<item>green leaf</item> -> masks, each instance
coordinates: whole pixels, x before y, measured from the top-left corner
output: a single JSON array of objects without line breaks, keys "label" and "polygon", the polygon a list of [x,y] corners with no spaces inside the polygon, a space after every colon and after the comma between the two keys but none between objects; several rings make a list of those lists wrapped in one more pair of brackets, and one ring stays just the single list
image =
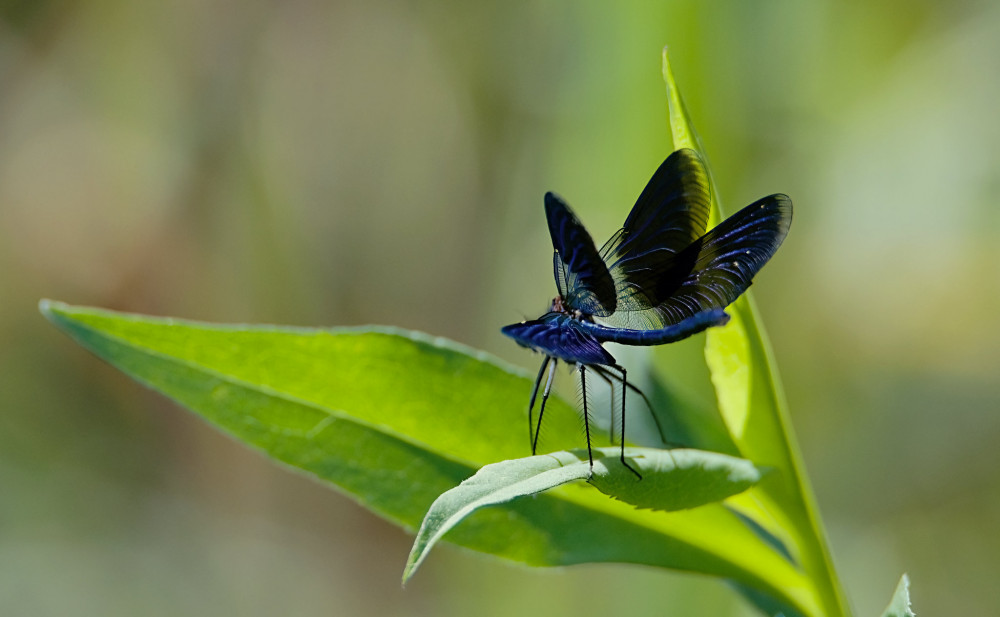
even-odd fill
[{"label": "green leaf", "polygon": [[[133,315],[42,301],[41,312],[76,341],[138,381],[174,399],[235,438],[296,469],[304,471],[350,495],[367,508],[408,529],[415,529],[434,500],[488,463],[520,457],[527,449],[525,401],[533,380],[488,355],[439,338],[388,328],[322,330],[265,326],[226,326]],[[809,581],[793,562],[771,548],[771,540],[729,507],[719,503],[673,512],[643,510],[606,496],[585,483],[569,483],[539,495],[477,510],[446,536],[454,544],[531,565],[556,566],[592,562],[618,562],[650,565],[723,577],[757,590],[807,616],[820,613]],[[565,402],[552,398],[546,413],[546,438],[560,450],[580,446],[579,416]]]},{"label": "green leaf", "polygon": [[411,577],[434,544],[447,532],[479,508],[505,503],[519,497],[536,494],[576,480],[590,480],[595,487],[619,500],[638,507],[669,511],[691,508],[721,500],[745,490],[758,481],[761,475],[749,462],[722,454],[692,450],[665,450],[645,448],[626,448],[626,457],[644,476],[641,481],[619,461],[619,448],[593,449],[594,465],[592,474],[586,450],[561,452],[501,462],[485,466],[473,476],[439,497],[431,506],[418,532],[403,575],[404,582]]},{"label": "green leaf", "polygon": [[[726,326],[707,330],[705,353],[722,418],[740,454],[758,465],[776,469],[769,480],[734,501],[734,506],[768,532],[783,540],[785,545],[800,562],[824,608],[819,614],[834,616],[848,616],[850,611],[832,564],[827,543],[786,410],[782,391],[768,341],[758,318],[751,294],[747,292],[726,309],[732,318]],[[671,70],[667,52],[663,49],[663,72],[668,94],[668,115],[675,148],[693,148],[705,154],[682,101]],[[713,181],[710,226],[721,220],[718,194]]]},{"label": "green leaf", "polygon": [[[599,448],[594,450],[594,472],[590,482],[603,493],[639,508],[667,511],[688,509],[719,501],[745,491],[760,480],[762,473],[748,461],[719,453],[688,449],[625,448],[626,459],[642,474],[641,482],[619,462],[619,448]],[[585,451],[575,451],[584,465],[589,466]]]},{"label": "green leaf", "polygon": [[882,614],[882,617],[916,617],[912,611],[910,606],[909,589],[909,581],[908,577],[905,573],[901,578],[898,584],[892,599],[889,605]]}]

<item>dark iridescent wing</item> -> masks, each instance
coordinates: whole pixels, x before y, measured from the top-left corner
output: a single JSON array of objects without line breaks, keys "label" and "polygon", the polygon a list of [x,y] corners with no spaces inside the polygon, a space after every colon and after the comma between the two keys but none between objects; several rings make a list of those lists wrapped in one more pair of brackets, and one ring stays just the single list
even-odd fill
[{"label": "dark iridescent wing", "polygon": [[787,234],[792,218],[792,202],[786,195],[776,194],[764,198],[746,207],[724,221],[675,256],[671,270],[664,272],[652,295],[664,299],[653,308],[641,311],[617,313],[614,317],[618,323],[641,329],[659,329],[677,323],[706,310],[725,308],[749,287],[754,276],[774,254]]},{"label": "dark iridescent wing", "polygon": [[571,363],[607,365],[616,365],[615,359],[604,349],[596,338],[579,327],[578,322],[564,314],[550,313],[538,319],[502,327],[502,333],[512,338],[521,345]]},{"label": "dark iridescent wing", "polygon": [[616,285],[618,310],[634,311],[653,308],[666,299],[662,294],[664,273],[675,271],[674,264],[677,255],[705,233],[711,202],[709,177],[705,165],[696,151],[689,149],[681,149],[672,153],[658,168],[639,197],[620,231],[608,241],[600,252]]},{"label": "dark iridescent wing", "polygon": [[545,194],[545,210],[554,249],[554,272],[559,294],[568,308],[590,315],[609,316],[615,311],[617,304],[615,284],[589,233],[564,201],[552,192]]}]

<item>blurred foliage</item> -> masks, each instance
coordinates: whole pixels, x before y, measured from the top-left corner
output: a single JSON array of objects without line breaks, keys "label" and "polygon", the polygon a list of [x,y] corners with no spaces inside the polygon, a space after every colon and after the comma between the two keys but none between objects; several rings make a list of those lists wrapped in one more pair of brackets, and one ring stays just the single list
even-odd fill
[{"label": "blurred foliage", "polygon": [[242,449],[67,343],[35,311],[40,297],[190,318],[317,325],[394,324],[447,336],[525,364],[534,361],[499,335],[499,326],[539,311],[553,292],[541,197],[550,188],[564,195],[597,237],[609,236],[669,147],[658,53],[665,43],[730,212],[762,194],[785,191],[796,201],[796,228],[755,286],[838,565],[858,615],[878,615],[901,570],[910,572],[918,614],[990,614],[1000,541],[992,530],[1000,513],[1000,389],[997,385],[1000,227],[1000,125],[994,118],[1000,91],[1000,6],[986,0],[838,2],[443,2],[74,2],[0,2],[0,491],[0,605],[4,613],[41,615],[312,614],[498,614],[626,610],[633,614],[745,614],[733,593],[713,582],[631,568],[589,567],[542,574],[509,568],[460,551],[443,549],[404,593],[397,581],[411,538],[361,512],[355,505]]}]

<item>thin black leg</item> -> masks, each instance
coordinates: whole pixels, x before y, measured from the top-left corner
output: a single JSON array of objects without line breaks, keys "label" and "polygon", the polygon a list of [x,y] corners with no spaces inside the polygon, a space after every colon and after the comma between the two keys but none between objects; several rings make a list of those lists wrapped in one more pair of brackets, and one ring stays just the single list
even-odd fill
[{"label": "thin black leg", "polygon": [[623,386],[622,391],[621,428],[621,442],[620,459],[621,463],[631,471],[641,480],[642,478],[641,474],[626,462],[624,453],[625,443],[625,394],[627,387],[627,381],[626,370],[622,367],[616,365],[616,368],[622,372],[622,382]]},{"label": "thin black leg", "polygon": [[642,398],[650,415],[654,421],[655,425],[663,443],[667,445],[666,435],[661,425],[658,415],[656,414],[650,401],[643,391],[630,383],[626,385],[627,387]]},{"label": "thin black leg", "polygon": [[611,374],[607,369],[613,367],[602,367],[592,366],[591,368],[595,370],[599,368],[607,374],[603,376],[610,383],[612,379],[616,379],[623,384],[623,393],[626,388],[632,391],[641,397],[645,404],[650,415],[654,421],[659,434],[664,445],[678,445],[667,440],[665,431],[663,429],[659,418],[655,412],[649,399],[641,389],[631,383],[624,381],[622,377]]},{"label": "thin black leg", "polygon": [[533,455],[534,449],[535,438],[533,433],[534,427],[532,416],[533,410],[541,380],[548,365],[551,359],[549,356],[545,356],[533,386],[529,402],[528,416],[529,436],[529,444],[532,448]]},{"label": "thin black leg", "polygon": [[653,419],[657,431],[660,435],[660,440],[666,446],[674,446],[679,445],[674,442],[667,441],[667,436],[660,423],[660,419],[653,410],[653,404],[649,402],[649,397],[641,390],[624,379],[624,371],[621,376],[612,374],[608,369],[613,368],[622,370],[620,366],[608,367],[604,367],[590,366],[595,370],[599,368],[607,374],[602,377],[610,384],[612,379],[617,379],[622,385],[622,396],[624,396],[626,388],[639,395],[639,396],[646,405],[646,408]]},{"label": "thin black leg", "polygon": [[[596,372],[602,379],[608,383],[612,391],[612,405],[613,407],[614,389],[613,385],[615,381],[623,385],[623,395],[626,388],[632,391],[639,396],[644,402],[661,436],[661,441],[667,443],[664,438],[664,434],[657,416],[654,411],[651,403],[649,399],[641,389],[629,382],[624,382],[621,376],[612,374],[607,368],[595,365],[591,365],[591,369]],[[615,418],[615,410],[612,406],[612,415],[611,442],[614,446],[613,426]]]},{"label": "thin black leg", "polygon": [[627,381],[625,368],[621,367],[622,377],[622,399],[621,422],[621,459],[624,464],[624,462],[625,429],[625,394],[627,389],[626,387]]},{"label": "thin black leg", "polygon": [[586,396],[587,392],[585,380],[585,365],[580,364],[580,373],[583,408],[583,417],[585,425],[585,429],[590,469],[590,476],[593,476],[593,460],[589,427],[589,413],[587,407],[587,400]]},{"label": "thin black leg", "polygon": [[534,433],[534,439],[532,443],[532,455],[536,454],[539,435],[542,420],[546,403],[549,397],[554,379],[556,367],[558,362],[555,358],[552,358],[552,362],[549,369],[549,373],[542,399],[540,407],[538,423]]}]

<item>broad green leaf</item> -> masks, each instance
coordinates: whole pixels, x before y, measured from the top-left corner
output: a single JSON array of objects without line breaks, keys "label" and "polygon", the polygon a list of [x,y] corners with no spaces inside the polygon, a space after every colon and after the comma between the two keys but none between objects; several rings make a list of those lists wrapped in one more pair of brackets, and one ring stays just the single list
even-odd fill
[{"label": "broad green leaf", "polygon": [[721,500],[745,490],[759,480],[761,474],[747,461],[716,453],[691,450],[668,450],[644,448],[626,448],[626,459],[643,475],[641,481],[620,462],[618,448],[594,448],[594,465],[592,473],[586,450],[560,452],[501,462],[482,467],[476,474],[442,495],[432,504],[417,534],[403,577],[404,582],[413,574],[434,544],[447,532],[479,508],[508,502],[516,498],[539,493],[573,481],[589,480],[595,487],[621,501],[643,508],[671,511],[691,508]]},{"label": "broad green leaf", "polygon": [[883,613],[881,617],[915,617],[910,605],[908,576],[905,573],[901,578],[894,593],[893,597],[889,605]]},{"label": "broad green leaf", "polygon": [[[741,455],[758,465],[774,468],[777,472],[755,489],[734,500],[735,506],[746,516],[777,537],[781,538],[808,575],[823,606],[822,615],[849,616],[849,609],[832,565],[824,533],[789,420],[769,345],[758,318],[751,294],[747,292],[726,309],[732,318],[726,326],[707,330],[705,356],[716,392],[720,413]],[[705,155],[674,80],[665,48],[663,54],[663,72],[668,94],[668,115],[675,148],[693,148]],[[718,193],[712,182],[713,201],[710,226],[721,220]]]},{"label": "broad green leaf", "polygon": [[[439,338],[386,328],[320,330],[266,326],[225,326],[124,314],[43,301],[41,312],[76,341],[138,381],[170,397],[239,440],[288,465],[337,487],[376,513],[408,529],[415,529],[435,499],[487,464],[520,456],[527,450],[526,403],[531,377],[487,355]],[[757,590],[806,615],[820,614],[818,600],[807,577],[736,513],[720,503],[676,512],[646,511],[610,498],[585,483],[570,483],[539,495],[477,510],[446,536],[454,544],[532,565],[553,566],[592,562],[636,563],[720,576]],[[547,440],[563,449],[580,446],[579,417],[566,403],[552,398],[546,417]]]}]

